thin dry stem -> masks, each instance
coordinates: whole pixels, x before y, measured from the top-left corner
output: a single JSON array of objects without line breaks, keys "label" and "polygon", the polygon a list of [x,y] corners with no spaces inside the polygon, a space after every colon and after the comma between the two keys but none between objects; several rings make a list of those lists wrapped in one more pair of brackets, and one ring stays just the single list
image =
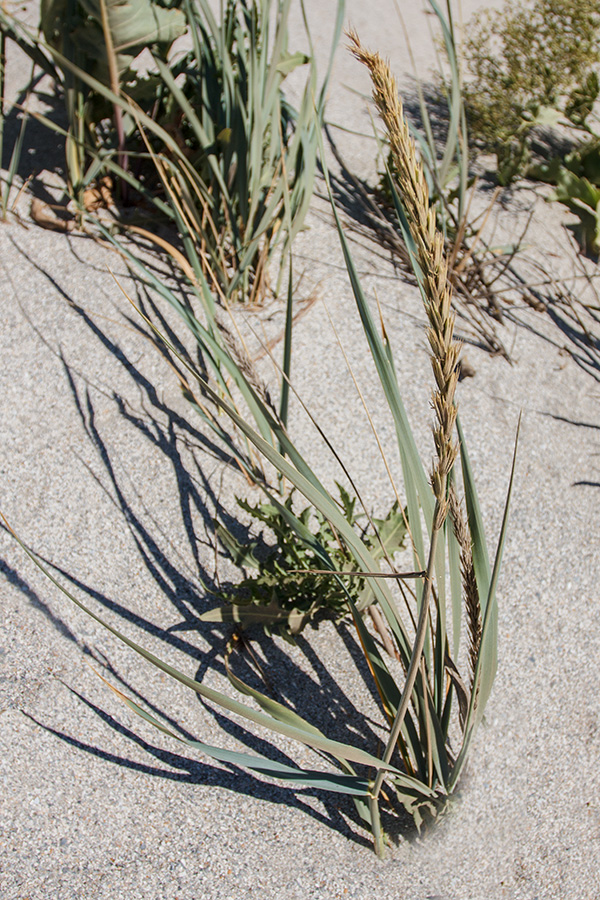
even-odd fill
[{"label": "thin dry stem", "polygon": [[481,607],[473,563],[472,546],[470,535],[456,491],[452,484],[449,491],[449,508],[454,532],[460,548],[460,562],[467,622],[469,638],[469,659],[471,675],[471,689],[473,686],[474,674],[481,641],[482,628]]},{"label": "thin dry stem", "polygon": [[272,400],[268,389],[259,376],[251,358],[245,347],[241,348],[235,336],[225,323],[222,321],[222,317],[218,317],[217,324],[221,334],[228,350],[246,381],[269,408],[275,419],[280,420]]}]

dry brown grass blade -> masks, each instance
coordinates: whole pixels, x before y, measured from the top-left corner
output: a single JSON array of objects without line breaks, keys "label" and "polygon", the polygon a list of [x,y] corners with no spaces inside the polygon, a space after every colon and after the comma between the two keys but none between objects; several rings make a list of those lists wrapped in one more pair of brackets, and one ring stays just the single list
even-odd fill
[{"label": "dry brown grass blade", "polygon": [[[45,203],[35,196],[31,202],[30,213],[32,220],[38,225],[46,229],[61,232],[72,232],[76,226],[76,222],[74,218],[64,219],[57,216],[49,205]],[[56,207],[60,209],[64,211],[64,207]]]},{"label": "dry brown grass blade", "polygon": [[450,516],[454,532],[460,548],[460,563],[468,631],[469,637],[469,660],[471,676],[471,688],[473,685],[473,679],[481,642],[482,626],[481,607],[473,560],[471,540],[466,522],[453,484],[449,491]]},{"label": "dry brown grass blade", "polygon": [[197,288],[199,287],[197,279],[193,269],[184,254],[169,242],[157,235],[141,227],[132,225],[125,225],[124,228],[128,233],[139,235],[167,252],[171,257],[179,266],[192,285]]}]

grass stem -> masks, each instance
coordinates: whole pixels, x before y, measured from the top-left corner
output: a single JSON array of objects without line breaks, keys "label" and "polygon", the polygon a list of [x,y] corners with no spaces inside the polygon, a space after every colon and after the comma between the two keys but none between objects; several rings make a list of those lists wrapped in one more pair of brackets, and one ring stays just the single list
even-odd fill
[{"label": "grass stem", "polygon": [[[439,499],[436,503],[434,515],[434,526],[432,531],[428,563],[425,577],[423,594],[411,659],[399,706],[391,730],[382,761],[387,766],[391,760],[411,698],[422,656],[427,631],[429,598],[431,593],[434,566],[439,534],[443,523],[440,513],[440,504]],[[377,799],[382,787],[385,776],[385,769],[380,769],[377,776],[373,792],[373,796]]]}]

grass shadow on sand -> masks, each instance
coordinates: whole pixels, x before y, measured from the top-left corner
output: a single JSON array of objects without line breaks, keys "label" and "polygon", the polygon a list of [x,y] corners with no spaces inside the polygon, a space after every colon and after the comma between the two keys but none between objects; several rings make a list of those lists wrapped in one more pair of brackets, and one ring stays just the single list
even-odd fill
[{"label": "grass shadow on sand", "polygon": [[[94,465],[82,463],[125,523],[138,555],[176,622],[166,629],[107,593],[99,590],[51,560],[40,558],[67,585],[90,600],[93,608],[101,610],[161,644],[162,648],[183,654],[196,668],[195,678],[201,682],[209,672],[226,678],[224,660],[231,634],[230,627],[200,622],[199,614],[216,603],[211,593],[219,588],[218,577],[206,560],[216,555],[213,528],[216,515],[243,540],[249,536],[246,527],[226,511],[203,466],[207,459],[227,471],[233,462],[177,411],[170,409],[141,369],[123,347],[36,262],[29,259],[98,343],[108,367],[118,367],[133,383],[141,399],[135,411],[116,391],[109,397],[115,416],[108,431],[103,433],[96,407],[99,393],[105,406],[108,392],[70,364],[66,353],[38,334],[43,346],[60,360],[67,388],[83,434],[93,451]],[[274,689],[275,697],[334,739],[349,742],[375,753],[382,746],[376,727],[350,699],[327,664],[303,636],[292,651],[284,642],[267,638],[261,630],[252,635],[252,649],[261,656],[268,682],[263,682],[244,653],[236,653],[232,665],[240,675],[262,691]],[[358,843],[367,843],[351,798],[310,789],[294,789],[264,782],[234,768],[195,762],[144,739],[78,692],[68,687],[104,724],[152,756],[160,764],[140,762],[113,752],[108,745],[97,746],[41,722],[36,723],[78,750],[154,777],[220,786],[236,793],[294,806]],[[180,519],[188,544],[174,552],[172,544],[137,486],[134,464],[119,458],[112,429],[133,428],[139,441],[170,462],[173,487],[172,514]],[[246,748],[288,764],[294,763],[286,754],[211,707],[206,707],[221,729]],[[341,626],[337,637],[354,662],[353,675],[375,713],[380,704],[363,656],[351,631]],[[166,711],[140,694],[105,656],[85,646],[81,647],[106,676],[174,727]],[[82,643],[44,603],[49,623],[67,638]],[[17,572],[5,572],[15,586],[32,601],[31,590]],[[408,838],[413,833],[409,818],[400,817],[399,833]],[[317,808],[306,800],[311,796],[318,800]],[[198,533],[198,522],[203,526],[204,536]]]}]

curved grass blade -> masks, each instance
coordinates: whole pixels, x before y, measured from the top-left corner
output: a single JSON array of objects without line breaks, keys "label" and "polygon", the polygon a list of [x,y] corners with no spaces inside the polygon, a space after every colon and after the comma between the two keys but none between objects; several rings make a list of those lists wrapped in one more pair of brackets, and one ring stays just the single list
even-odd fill
[{"label": "curved grass blade", "polygon": [[[395,680],[392,676],[376,644],[366,626],[354,603],[348,598],[353,618],[366,660],[374,680],[381,699],[385,714],[391,727],[401,699],[401,693]],[[421,744],[409,709],[403,722],[401,730],[401,738],[410,755],[409,756],[400,744],[399,749],[409,774],[413,774],[415,767],[424,778],[425,766]]]},{"label": "curved grass blade", "polygon": [[[433,495],[408,422],[408,418],[400,396],[396,375],[390,364],[386,350],[380,337],[363,291],[337,211],[327,174],[327,185],[341,245],[353,292],[361,320],[385,395],[392,414],[398,434],[405,478],[405,484],[409,482],[414,484],[422,507],[428,520],[433,516]],[[415,526],[411,522],[411,530]]]},{"label": "curved grass blade", "polygon": [[462,106],[462,97],[460,73],[456,54],[453,24],[451,18],[446,20],[436,0],[428,0],[428,1],[438,20],[441,28],[445,47],[451,71],[451,100],[449,104],[449,110],[450,116],[448,133],[443,158],[439,167],[439,180],[442,185],[446,184],[454,157],[461,159],[461,150],[459,138]]},{"label": "curved grass blade", "polygon": [[466,760],[469,744],[482,717],[490,692],[497,665],[497,604],[495,595],[506,537],[508,518],[516,468],[518,442],[521,423],[520,415],[516,434],[511,471],[500,532],[482,625],[481,641],[474,674],[474,683],[464,730],[465,736],[462,747],[450,779],[450,790],[454,787]]},{"label": "curved grass blade", "polygon": [[487,545],[481,512],[474,477],[459,415],[457,415],[457,427],[466,504],[469,529],[473,543],[473,561],[479,593],[482,603],[482,612],[486,611],[483,605],[488,595],[490,583],[490,566]]},{"label": "curved grass blade", "polygon": [[166,735],[199,751],[210,758],[226,764],[246,768],[253,772],[275,779],[283,780],[298,785],[356,796],[367,796],[369,791],[369,781],[356,775],[347,775],[302,769],[277,762],[264,757],[237,751],[225,750],[197,740],[189,739],[173,731],[111,684],[106,679],[99,675],[108,687],[138,716]]},{"label": "curved grass blade", "polygon": [[448,563],[450,579],[450,588],[452,620],[453,656],[457,658],[460,646],[463,595],[460,565],[460,548],[449,517],[446,521],[445,525],[448,553]]},{"label": "curved grass blade", "polygon": [[326,738],[321,737],[303,729],[280,723],[264,713],[255,710],[191,678],[165,662],[112,626],[89,608],[66,589],[15,533],[1,512],[0,517],[26,554],[53,584],[75,605],[139,655],[163,672],[209,701],[214,703],[232,713],[313,748],[328,753],[336,758],[342,758],[349,761],[397,773],[395,767],[384,764],[376,757],[357,748]]},{"label": "curved grass blade", "polygon": [[[480,720],[490,694],[497,666],[497,618],[498,614],[496,592],[506,537],[510,505],[516,468],[518,444],[521,424],[520,414],[516,433],[511,470],[500,533],[492,571],[489,589],[484,609],[480,647],[474,674],[474,686],[472,694],[471,705],[475,711],[475,725]],[[472,707],[469,712],[467,723],[473,715]]]}]

